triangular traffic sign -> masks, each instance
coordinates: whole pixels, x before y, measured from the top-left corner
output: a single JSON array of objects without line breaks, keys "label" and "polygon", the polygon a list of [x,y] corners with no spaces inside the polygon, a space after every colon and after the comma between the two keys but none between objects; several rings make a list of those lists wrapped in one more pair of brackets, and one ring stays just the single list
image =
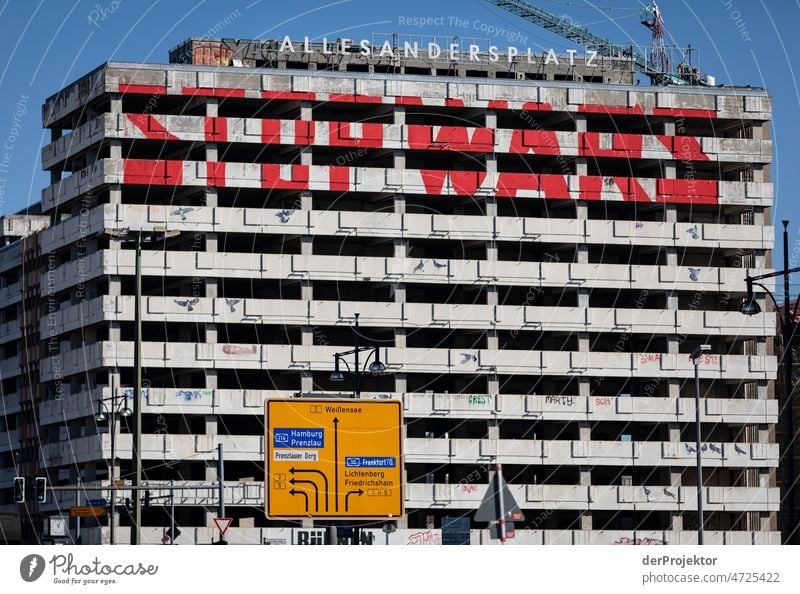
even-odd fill
[{"label": "triangular traffic sign", "polygon": [[233,518],[221,518],[215,517],[214,521],[220,533],[221,538],[230,526],[232,522]]},{"label": "triangular traffic sign", "polygon": [[[495,471],[492,476],[485,495],[478,510],[474,516],[474,520],[480,522],[496,522],[500,519],[499,514],[500,507],[498,498],[500,493],[502,493],[502,501],[506,520],[519,521],[524,520],[524,516],[509,489],[506,483],[502,479],[502,475]],[[498,490],[498,482],[502,485]]]}]

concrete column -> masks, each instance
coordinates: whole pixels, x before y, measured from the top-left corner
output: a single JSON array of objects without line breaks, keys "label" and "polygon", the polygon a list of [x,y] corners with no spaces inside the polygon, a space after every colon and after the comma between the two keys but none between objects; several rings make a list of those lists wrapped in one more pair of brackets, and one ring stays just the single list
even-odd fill
[{"label": "concrete column", "polygon": [[[579,434],[578,439],[583,442],[591,442],[591,423],[583,421],[578,423]],[[591,486],[591,467],[587,466],[579,466],[579,477],[580,485],[587,488]],[[591,511],[587,509],[580,511],[580,530],[591,530],[593,521]],[[591,388],[589,378],[579,378],[579,391],[581,396],[589,397]]]},{"label": "concrete column", "polygon": [[494,440],[500,439],[499,425],[499,421],[496,419],[490,419],[487,423],[487,439]]},{"label": "concrete column", "polygon": [[[209,482],[213,482],[217,480],[216,456],[214,455],[205,461],[205,481]],[[216,415],[207,415],[205,418],[205,435],[218,435],[218,421]],[[205,526],[214,526],[213,518],[216,517],[216,507],[212,508],[207,508],[205,516]]]},{"label": "concrete column", "polygon": [[[109,204],[122,204],[122,195],[121,186],[118,184],[113,184],[109,186]],[[111,242],[112,245],[116,244],[118,248],[111,247],[110,249],[119,249],[119,242]]]},{"label": "concrete column", "polygon": [[[497,242],[493,240],[486,241],[486,258],[487,262],[498,262],[498,253]],[[495,350],[499,349],[499,341],[496,328],[490,326],[487,330],[487,348],[491,350]],[[492,218],[497,217],[497,204],[496,197],[486,197],[485,208],[487,217]],[[487,304],[491,306],[497,306],[499,302],[498,291],[496,285],[491,285],[487,287]],[[495,374],[489,377],[490,386],[489,393],[496,394],[499,392],[499,382]]]},{"label": "concrete column", "polygon": [[[495,153],[487,153],[485,157],[486,161],[486,170],[489,177],[496,175],[497,171],[497,158]],[[496,112],[492,110],[488,110],[485,115],[485,127],[491,129],[497,129],[497,117]]]},{"label": "concrete column", "polygon": [[[219,279],[214,277],[198,277],[192,278],[192,298],[200,298],[215,299],[219,298]],[[204,367],[204,380],[206,389],[218,389],[217,369]],[[217,324],[206,322],[204,342],[208,344],[214,344],[218,342],[219,336]],[[214,253],[218,251],[218,237],[216,233],[205,233],[205,252]],[[216,207],[217,203],[217,188],[206,188],[204,194],[205,206]],[[196,234],[192,241],[193,249],[201,249],[203,234]],[[210,416],[207,419],[207,433],[210,419],[214,419],[214,427],[216,427],[216,417]],[[207,160],[211,160],[209,151],[207,150]]]},{"label": "concrete column", "polygon": [[[682,475],[683,469],[679,467],[669,467],[669,486],[668,491],[674,495],[676,504],[678,502],[679,492],[682,482]],[[677,443],[681,441],[681,428],[679,423],[668,423],[668,441],[672,443]],[[683,516],[681,511],[670,511],[671,530],[683,530]]]},{"label": "concrete column", "polygon": [[578,396],[585,398],[589,398],[591,395],[591,378],[585,377],[579,377],[578,380]]},{"label": "concrete column", "polygon": [[121,140],[117,139],[110,139],[109,142],[109,147],[110,151],[109,156],[110,159],[118,160],[122,159],[122,144]]},{"label": "concrete column", "polygon": [[396,105],[393,112],[394,118],[394,124],[399,125],[405,125],[406,121],[406,107],[401,105]]},{"label": "concrete column", "polygon": [[[588,127],[587,124],[587,119],[586,115],[582,113],[574,114],[575,118],[576,130],[579,134],[587,132]],[[576,165],[576,175],[583,176],[588,175],[588,160],[584,157],[578,157],[575,159]]]},{"label": "concrete column", "polygon": [[494,110],[486,110],[485,115],[485,128],[497,129],[497,112]]},{"label": "concrete column", "polygon": [[[581,530],[593,530],[593,518],[592,511],[587,509],[580,512],[579,521]],[[579,469],[579,475],[580,485],[587,488],[591,486],[591,467],[581,466]],[[584,434],[584,428],[580,427],[581,434]]]},{"label": "concrete column", "polygon": [[681,380],[674,378],[669,378],[668,391],[670,399],[676,399],[680,397],[680,390]]},{"label": "concrete column", "polygon": [[581,441],[585,441],[587,442],[591,441],[591,423],[584,421],[578,422],[579,435],[578,439]]},{"label": "concrete column", "polygon": [[396,170],[402,170],[406,167],[405,163],[406,163],[405,151],[401,150],[396,150],[392,152],[394,161],[393,165]]},{"label": "concrete column", "polygon": [[[666,291],[666,309],[676,312],[679,308],[679,297],[677,291]],[[677,208],[675,204],[665,204],[664,209],[664,214],[665,222],[673,224],[677,222]],[[667,336],[667,352],[671,354],[677,354],[680,350],[680,337],[676,334]],[[678,264],[677,249],[673,247],[664,248],[667,266],[676,267]],[[678,398],[680,394],[680,380],[673,378],[668,378],[668,384],[669,394],[670,398]],[[672,125],[674,130],[674,122]],[[678,441],[679,437],[675,439]]]},{"label": "concrete column", "polygon": [[122,95],[119,93],[110,94],[110,99],[108,112],[115,114],[120,114],[124,113],[123,109],[122,100]]},{"label": "concrete column", "polygon": [[[300,373],[301,391],[305,393],[313,392],[314,388],[313,377],[313,372],[310,370],[302,370]],[[305,302],[309,302],[313,301],[313,281],[306,279],[301,280],[301,299]],[[313,345],[314,333],[314,327],[306,325],[301,327],[301,345],[306,346]],[[311,256],[313,253],[313,236],[309,235],[300,236],[301,248],[301,254],[305,256]],[[300,206],[302,211],[309,211],[313,210],[313,194],[309,191],[303,191],[300,195]],[[311,152],[301,154],[301,161],[305,160],[306,164],[311,164]],[[310,118],[311,111],[311,107],[304,107],[302,112]]]},{"label": "concrete column", "polygon": [[[587,264],[589,261],[589,246],[584,243],[580,243],[576,245],[576,262],[582,264]],[[577,347],[579,352],[590,352],[590,334],[585,332],[578,332],[576,336],[578,343]],[[583,308],[588,308],[590,299],[591,289],[585,288],[577,288],[578,307]],[[580,201],[576,203],[576,216],[577,220],[587,221],[588,217],[588,205],[584,202]],[[582,122],[585,129],[585,115]],[[588,393],[584,395],[588,396]]]},{"label": "concrete column", "polygon": [[761,122],[754,121],[752,124],[752,136],[754,140],[769,140],[770,134],[769,126],[767,122]]},{"label": "concrete column", "polygon": [[[393,239],[394,247],[394,257],[397,259],[405,259],[408,255],[409,249],[408,240],[400,238]],[[407,342],[407,333],[405,328],[396,326],[394,335],[395,347],[399,349],[406,348]],[[395,374],[394,390],[398,396],[407,392],[407,376],[405,373]],[[406,287],[405,283],[395,283],[393,289],[393,294],[394,302],[403,304],[406,303]],[[394,210],[395,214],[405,214],[406,210],[406,199],[404,195],[397,193],[394,197]],[[404,122],[405,111],[405,107],[399,107],[395,109],[395,122],[398,123],[398,117]],[[396,160],[400,151],[395,152]]]}]

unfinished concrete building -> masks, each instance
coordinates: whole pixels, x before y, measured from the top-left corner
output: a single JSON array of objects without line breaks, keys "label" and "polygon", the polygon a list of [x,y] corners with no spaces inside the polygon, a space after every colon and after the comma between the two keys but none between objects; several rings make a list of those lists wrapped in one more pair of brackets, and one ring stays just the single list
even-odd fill
[{"label": "unfinished concrete building", "polygon": [[[41,115],[53,138],[41,155],[52,182],[42,193],[40,209],[48,228],[32,224],[0,250],[0,324],[2,331],[0,434],[0,511],[15,511],[10,488],[13,476],[49,475],[52,484],[108,484],[111,470],[129,484],[132,470],[130,428],[122,421],[112,462],[109,427],[95,422],[96,400],[133,391],[135,250],[125,239],[142,233],[144,386],[142,454],[153,503],[143,513],[142,542],[161,543],[170,520],[160,485],[214,481],[215,447],[223,442],[230,543],[321,543],[325,522],[273,523],[264,517],[264,400],[271,397],[348,393],[350,385],[330,381],[335,353],[352,347],[354,315],[360,313],[361,343],[379,346],[388,374],[363,377],[363,398],[401,398],[405,412],[406,514],[391,544],[439,543],[443,517],[472,517],[487,487],[489,464],[497,459],[527,520],[516,525],[516,544],[688,544],[696,541],[693,349],[702,342],[712,347],[700,360],[706,544],[779,544],[776,425],[774,314],[740,315],[745,273],[768,270],[774,235],[770,222],[771,99],[762,89],[637,87],[632,65],[622,59],[554,65],[522,57],[477,63],[337,53],[280,52],[281,42],[194,40],[175,48],[168,64],[107,63],[46,100]],[[216,536],[212,489],[175,496],[178,543],[208,543]],[[67,513],[75,494],[58,494],[43,505],[30,504],[23,520],[24,541],[34,541],[44,516]],[[108,518],[82,524],[82,543],[109,542]],[[471,522],[471,543],[490,544],[488,525]],[[117,542],[127,542],[129,518],[119,513]],[[360,523],[381,544],[380,524]]]}]

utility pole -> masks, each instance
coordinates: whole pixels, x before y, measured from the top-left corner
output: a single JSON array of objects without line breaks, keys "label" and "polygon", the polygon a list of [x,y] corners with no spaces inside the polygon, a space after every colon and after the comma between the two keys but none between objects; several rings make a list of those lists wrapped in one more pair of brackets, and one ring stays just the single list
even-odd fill
[{"label": "utility pole", "polygon": [[[95,416],[95,421],[99,423],[109,420],[110,424],[111,456],[111,462],[109,466],[109,472],[110,482],[113,487],[116,474],[116,438],[119,419],[131,417],[132,412],[128,407],[128,399],[126,394],[121,407],[117,407],[116,402],[119,396],[112,393],[112,397],[105,399],[99,399],[97,402],[97,412]],[[116,514],[116,497],[112,495],[110,503],[110,517],[109,521],[110,537],[110,545],[116,544],[115,536]],[[113,403],[110,408],[106,406],[105,401],[110,401]]]},{"label": "utility pole", "polygon": [[785,343],[783,356],[784,386],[784,410],[787,436],[786,449],[786,475],[785,480],[788,503],[788,533],[785,544],[796,544],[796,531],[797,533],[795,506],[797,505],[796,494],[794,459],[794,430],[793,407],[794,402],[793,387],[793,345],[795,325],[792,317],[790,295],[788,220],[782,220],[783,227],[784,291],[783,307],[784,321],[783,338]]},{"label": "utility pole", "polygon": [[703,496],[703,480],[701,446],[702,437],[701,430],[701,407],[699,373],[699,360],[703,353],[711,351],[711,346],[706,344],[701,344],[691,353],[690,357],[693,363],[695,383],[695,430],[696,438],[695,442],[696,454],[696,492],[698,515],[698,545],[704,545],[704,519]]},{"label": "utility pole", "polygon": [[[221,442],[218,446],[217,472],[218,484],[218,518],[225,518],[224,482],[224,470],[223,449],[223,445]],[[224,538],[224,535],[220,534],[219,544],[227,544]]]},{"label": "utility pole", "polygon": [[502,544],[506,544],[506,524],[504,495],[502,471],[502,465],[498,463],[495,457],[495,479],[497,482],[497,491],[498,495],[497,499],[498,511],[498,535]]},{"label": "utility pole", "polygon": [[[141,280],[141,235],[137,234],[136,238],[135,261],[135,317],[134,356],[135,380],[133,400],[134,404],[134,416],[133,449],[132,453],[134,466],[133,486],[139,487],[141,483],[142,468],[141,447],[142,421],[142,408],[141,393],[142,389],[141,334],[141,299],[142,295]],[[132,498],[134,502],[134,515],[131,530],[131,545],[141,545],[141,503],[138,491],[134,491]]]},{"label": "utility pole", "polygon": [[[81,540],[81,518],[77,516],[76,521],[76,535],[75,542],[80,544]],[[80,490],[76,490],[76,506],[80,506]],[[77,484],[80,488],[81,481],[80,476],[77,480]]]},{"label": "utility pole", "polygon": [[[170,541],[170,545],[174,545],[176,536],[175,506],[175,502],[174,489],[170,489],[170,532],[171,536]],[[174,483],[171,479],[170,484]]]}]

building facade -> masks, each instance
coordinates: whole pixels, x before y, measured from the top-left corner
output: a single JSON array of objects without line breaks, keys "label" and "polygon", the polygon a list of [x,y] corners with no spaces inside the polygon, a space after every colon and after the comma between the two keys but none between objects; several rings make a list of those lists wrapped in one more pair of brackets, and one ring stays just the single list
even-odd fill
[{"label": "building facade", "polygon": [[[41,155],[51,178],[35,219],[9,224],[0,258],[2,417],[0,428],[0,512],[14,512],[12,477],[48,474],[53,485],[130,483],[132,434],[121,419],[112,463],[110,426],[94,421],[98,400],[133,393],[135,254],[129,238],[142,236],[143,474],[153,501],[143,513],[142,542],[163,543],[171,506],[158,485],[208,483],[216,479],[216,444],[224,444],[227,513],[235,520],[226,536],[232,543],[322,543],[323,522],[270,522],[264,517],[264,399],[349,392],[348,384],[331,382],[335,353],[352,348],[354,315],[360,313],[360,342],[378,347],[389,373],[362,378],[362,398],[401,398],[405,413],[406,515],[386,541],[399,544],[439,543],[444,518],[472,516],[485,492],[493,461],[502,463],[510,490],[526,516],[514,536],[520,544],[690,544],[697,538],[693,349],[702,342],[712,349],[699,359],[706,544],[780,544],[776,480],[774,313],[741,316],[745,271],[769,270],[774,233],[770,223],[771,101],[766,91],[752,88],[637,87],[631,64],[622,60],[552,64],[520,57],[477,63],[280,50],[280,42],[188,41],[170,54],[170,65],[107,63],[45,101],[41,115],[52,139]],[[208,543],[214,538],[215,494],[211,489],[175,495],[178,543]],[[44,515],[63,514],[82,499],[59,492],[44,504],[28,504],[22,519],[23,540],[36,539]],[[82,543],[109,542],[108,519],[83,521]],[[488,525],[471,522],[471,543],[490,544]],[[364,523],[370,542],[385,543],[379,524]],[[128,541],[125,512],[117,517],[117,542]]]}]

